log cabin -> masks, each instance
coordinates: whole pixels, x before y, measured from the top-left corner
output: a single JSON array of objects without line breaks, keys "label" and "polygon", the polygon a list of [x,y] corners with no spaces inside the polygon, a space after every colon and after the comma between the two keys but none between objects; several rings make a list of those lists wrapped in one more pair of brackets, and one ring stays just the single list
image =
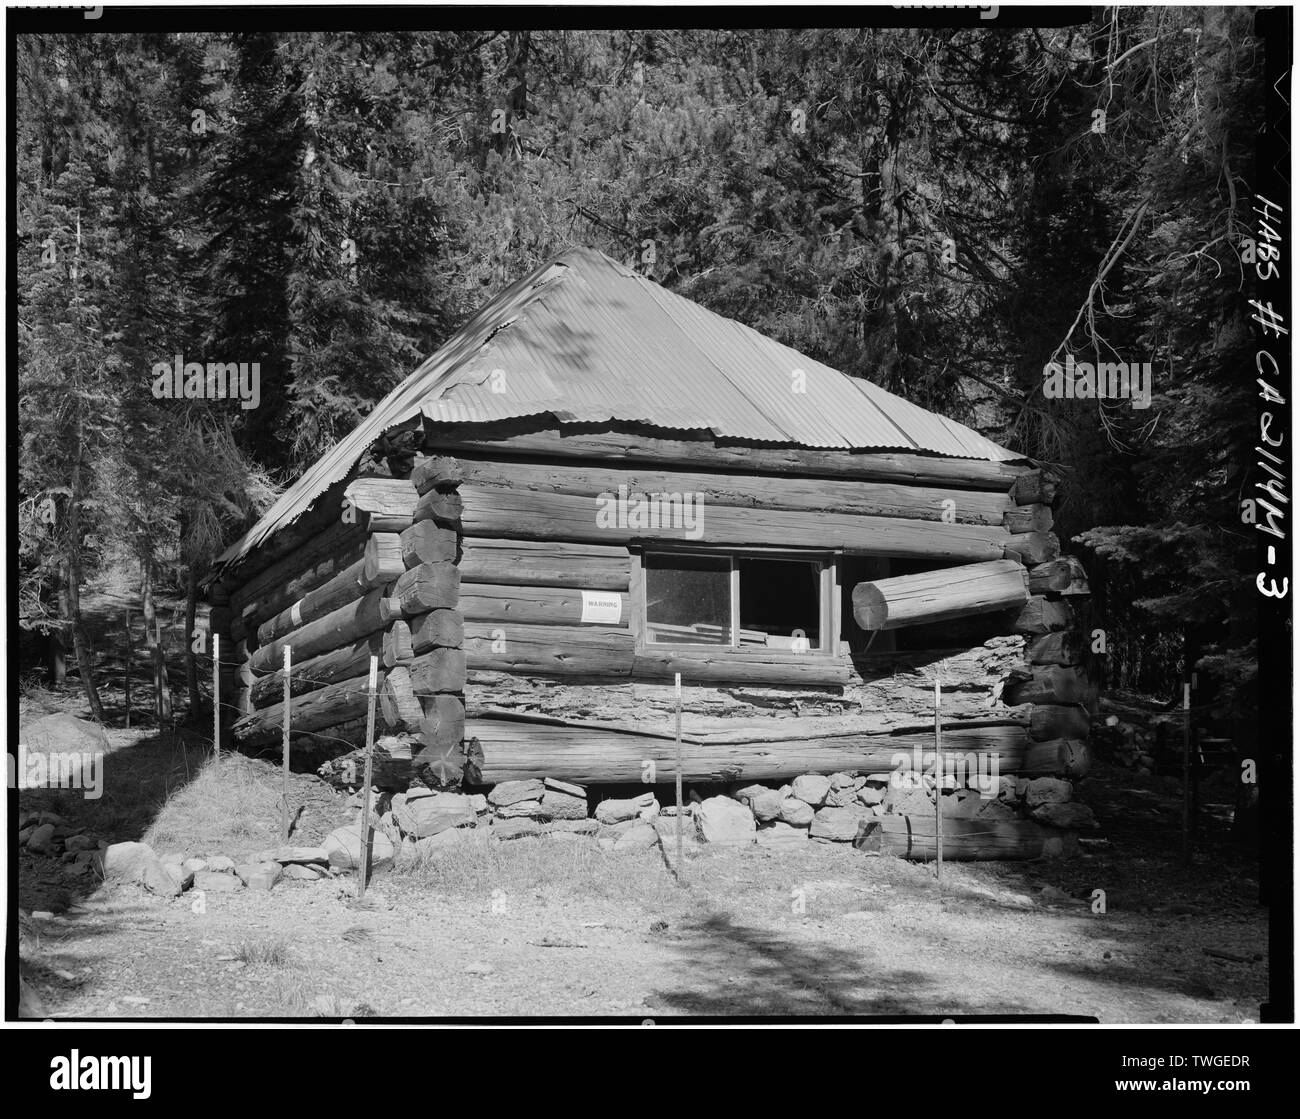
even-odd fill
[{"label": "log cabin", "polygon": [[[936,675],[944,749],[993,756],[1002,775],[1079,777],[1087,770],[1087,726],[1098,696],[1070,631],[1087,579],[1051,533],[1056,477],[966,427],[719,316],[592,250],[572,249],[496,296],[285,492],[264,517],[220,557],[209,585],[214,631],[222,634],[222,700],[237,710],[229,732],[240,748],[279,742],[287,715],[295,751],[326,758],[356,749],[365,734],[370,657],[379,657],[380,782],[454,788],[547,777],[588,786],[674,781],[676,677],[680,676],[684,778],[687,782],[786,781],[803,773],[889,773],[899,752],[934,746]],[[292,655],[287,705],[282,668],[285,647]]]}]

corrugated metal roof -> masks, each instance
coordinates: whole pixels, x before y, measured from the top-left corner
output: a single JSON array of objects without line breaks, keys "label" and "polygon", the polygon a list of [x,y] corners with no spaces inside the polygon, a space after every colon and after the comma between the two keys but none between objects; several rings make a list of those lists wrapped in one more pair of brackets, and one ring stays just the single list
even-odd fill
[{"label": "corrugated metal roof", "polygon": [[438,423],[475,423],[551,415],[561,424],[622,421],[677,431],[709,431],[719,438],[829,449],[921,451],[951,457],[1009,461],[1021,458],[959,423],[928,411],[868,381],[852,378],[665,289],[596,251],[578,248],[566,252],[495,297],[373,410],[366,420],[303,474],[248,533],[220,556],[219,565],[231,563],[301,516],[319,495],[348,474],[369,446],[388,430],[421,414]]}]

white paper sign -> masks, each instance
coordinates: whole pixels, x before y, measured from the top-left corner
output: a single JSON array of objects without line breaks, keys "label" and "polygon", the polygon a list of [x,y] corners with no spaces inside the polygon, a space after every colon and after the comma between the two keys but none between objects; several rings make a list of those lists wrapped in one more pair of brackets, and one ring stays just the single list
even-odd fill
[{"label": "white paper sign", "polygon": [[610,624],[617,624],[621,622],[622,602],[621,594],[614,592],[597,592],[583,590],[581,623]]}]

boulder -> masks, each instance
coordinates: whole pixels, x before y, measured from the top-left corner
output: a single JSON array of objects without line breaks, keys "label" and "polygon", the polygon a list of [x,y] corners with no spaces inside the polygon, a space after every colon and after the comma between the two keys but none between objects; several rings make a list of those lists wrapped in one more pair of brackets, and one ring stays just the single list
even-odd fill
[{"label": "boulder", "polygon": [[826,795],[825,806],[834,807],[842,807],[856,802],[856,790],[851,786],[836,788],[832,787]]},{"label": "boulder", "polygon": [[469,797],[469,805],[476,814],[483,814],[489,810],[489,806],[486,795],[481,794],[474,794]]},{"label": "boulder", "polygon": [[208,858],[208,865],[207,869],[214,872],[225,873],[233,872],[235,867],[234,859],[224,856],[219,855]]},{"label": "boulder", "polygon": [[1011,806],[997,799],[981,801],[976,817],[981,819],[1002,820],[1012,820],[1017,818],[1017,813]]},{"label": "boulder", "polygon": [[[362,851],[361,830],[358,823],[339,828],[329,834],[322,844],[331,866],[344,870],[359,870]],[[370,866],[371,872],[386,870],[393,865],[395,851],[391,840],[381,832],[372,830],[370,834],[371,838]]]},{"label": "boulder", "polygon": [[747,804],[751,803],[754,797],[768,791],[768,787],[757,783],[751,783],[743,785],[735,785],[728,794],[735,799]]},{"label": "boulder", "polygon": [[660,807],[656,800],[646,807],[642,808],[637,817],[642,823],[652,824],[654,819],[658,817],[660,813]]},{"label": "boulder", "polygon": [[192,857],[183,861],[182,865],[185,870],[191,874],[208,869],[208,863],[204,858]]},{"label": "boulder", "polygon": [[577,796],[558,790],[548,788],[541,800],[541,817],[553,820],[584,820],[587,816],[587,801],[585,795]]},{"label": "boulder", "polygon": [[782,799],[778,791],[770,789],[764,789],[749,801],[749,806],[756,820],[761,823],[776,821],[780,815]]},{"label": "boulder", "polygon": [[499,808],[511,805],[521,801],[540,800],[544,794],[546,788],[540,779],[527,779],[502,782],[494,787],[487,795],[488,802],[495,807]]},{"label": "boulder", "polygon": [[445,792],[440,792],[412,799],[409,795],[396,819],[403,834],[417,839],[426,838],[449,828],[473,825],[477,819],[477,815],[467,795]]},{"label": "boulder", "polygon": [[1091,830],[1100,827],[1092,811],[1088,806],[1078,802],[1043,804],[1031,811],[1032,818],[1040,823],[1060,829],[1075,830],[1084,829]]},{"label": "boulder", "polygon": [[601,801],[597,806],[594,814],[596,819],[603,824],[612,824],[638,818],[642,809],[657,803],[653,792],[646,792],[634,798],[626,799],[610,799]]},{"label": "boulder", "polygon": [[658,843],[659,837],[655,828],[649,824],[637,822],[634,826],[626,830],[616,840],[612,849],[614,853],[624,853],[630,851],[644,850],[654,846]]},{"label": "boulder", "polygon": [[756,841],[760,847],[780,848],[789,846],[802,845],[807,842],[809,835],[808,829],[796,827],[781,821],[777,821],[767,826],[761,827],[756,831]]},{"label": "boulder", "polygon": [[170,861],[161,862],[164,870],[178,887],[181,893],[192,885],[194,876],[193,872],[186,870],[180,862]]},{"label": "boulder", "polygon": [[545,834],[546,828],[541,824],[534,820],[526,818],[500,819],[494,821],[491,827],[491,835],[499,839],[506,840],[537,836]]},{"label": "boulder", "polygon": [[872,810],[859,805],[857,811],[850,807],[824,807],[816,812],[809,831],[809,837],[840,842],[850,842],[857,838],[860,829],[865,826],[865,820],[871,818]]},{"label": "boulder", "polygon": [[234,892],[243,888],[243,882],[238,876],[232,873],[218,872],[208,870],[199,872],[194,875],[193,889],[202,892]]},{"label": "boulder", "polygon": [[855,790],[855,797],[858,802],[866,806],[875,806],[883,803],[886,793],[886,788],[882,786],[865,784]]},{"label": "boulder", "polygon": [[56,713],[31,722],[20,728],[20,740],[30,751],[68,753],[105,753],[111,749],[107,736],[102,728],[96,724],[64,713]]},{"label": "boulder", "polygon": [[897,787],[891,785],[888,789],[883,803],[885,812],[897,815],[933,815],[935,810],[934,802],[930,794],[923,788]]},{"label": "boulder", "polygon": [[801,828],[810,826],[815,814],[815,810],[803,800],[792,797],[787,797],[780,802],[779,820],[792,826]]},{"label": "boulder", "polygon": [[829,781],[830,789],[833,791],[841,790],[847,788],[854,788],[855,777],[851,774],[842,772],[838,772],[831,775]]},{"label": "boulder", "polygon": [[1032,809],[1041,805],[1062,804],[1072,800],[1073,796],[1073,786],[1069,780],[1053,777],[1041,777],[1028,780],[1025,795],[1026,805]]},{"label": "boulder", "polygon": [[313,881],[318,880],[324,876],[323,872],[314,866],[308,864],[291,863],[283,865],[282,874],[286,880],[305,881]]},{"label": "boulder", "polygon": [[744,804],[725,796],[716,796],[705,800],[696,809],[695,820],[698,834],[702,841],[715,845],[732,846],[742,846],[752,844],[755,840],[756,823],[753,814]]},{"label": "boulder", "polygon": [[503,819],[518,818],[540,818],[544,815],[542,801],[522,800],[497,808],[496,813],[497,818]]},{"label": "boulder", "polygon": [[181,892],[180,886],[164,868],[161,862],[148,844],[136,842],[112,844],[104,853],[103,864],[105,878],[140,885],[150,892],[166,897],[173,897]]},{"label": "boulder", "polygon": [[599,830],[597,834],[602,838],[618,839],[625,832],[643,823],[637,818],[621,820],[611,824],[598,824]]},{"label": "boulder", "polygon": [[280,879],[282,872],[280,864],[275,861],[265,861],[238,865],[235,872],[245,886],[253,890],[270,890]]},{"label": "boulder", "polygon": [[814,808],[822,806],[830,789],[830,781],[828,777],[816,774],[806,774],[795,778],[792,784],[791,795]]},{"label": "boulder", "polygon": [[542,783],[546,789],[586,800],[587,790],[582,786],[553,778],[545,778]]},{"label": "boulder", "polygon": [[57,843],[55,836],[55,825],[46,823],[40,825],[33,829],[26,842],[27,849],[42,854],[54,854]]},{"label": "boulder", "polygon": [[64,851],[75,853],[97,849],[99,843],[92,836],[84,834],[69,836],[64,843]]}]

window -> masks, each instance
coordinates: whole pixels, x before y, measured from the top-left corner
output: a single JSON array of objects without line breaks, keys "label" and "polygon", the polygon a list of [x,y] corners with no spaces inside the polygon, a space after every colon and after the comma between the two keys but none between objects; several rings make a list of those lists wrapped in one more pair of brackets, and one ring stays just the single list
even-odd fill
[{"label": "window", "polygon": [[646,553],[642,560],[645,601],[645,639],[648,644],[728,647],[741,650],[782,650],[794,653],[826,652],[832,567],[828,558],[761,554],[731,556],[682,553]]}]

